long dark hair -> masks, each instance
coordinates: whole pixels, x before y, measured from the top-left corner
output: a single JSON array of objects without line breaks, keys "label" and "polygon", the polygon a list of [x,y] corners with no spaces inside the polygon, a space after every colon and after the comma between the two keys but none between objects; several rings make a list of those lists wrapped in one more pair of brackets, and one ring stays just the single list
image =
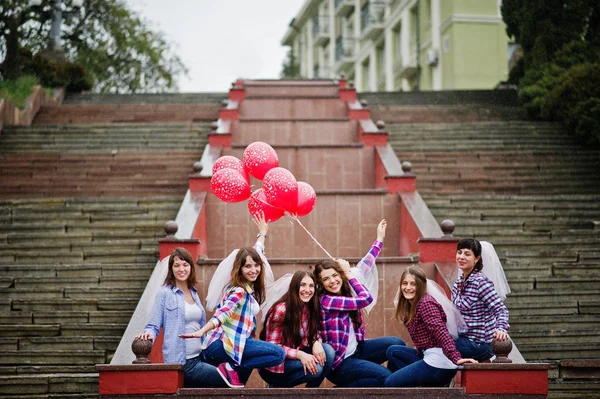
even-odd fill
[{"label": "long dark hair", "polygon": [[[342,282],[340,293],[337,295],[349,297],[353,297],[353,292],[345,273],[338,263],[330,259],[318,261],[314,268],[314,273],[317,278],[318,288],[320,295],[326,294],[329,295],[336,295],[327,291],[323,286],[321,279],[321,272],[326,269],[333,269],[340,275]],[[361,310],[354,310],[348,312],[356,330],[362,325]]]},{"label": "long dark hair", "polygon": [[416,312],[416,308],[418,303],[427,292],[427,280],[425,272],[420,267],[414,266],[408,266],[403,272],[400,279],[400,288],[401,290],[402,284],[408,274],[415,278],[416,290],[414,299],[411,301],[405,298],[401,291],[400,291],[395,316],[396,320],[402,320],[405,324],[413,320]]},{"label": "long dark hair", "polygon": [[[272,314],[277,306],[284,302],[286,306],[286,310],[282,325],[282,344],[294,348],[299,348],[302,343],[302,338],[300,333],[302,328],[302,311],[304,306],[308,307],[309,320],[308,325],[308,345],[311,346],[318,337],[319,333],[321,317],[318,297],[316,292],[317,284],[315,277],[310,271],[304,270],[300,270],[295,272],[291,280],[288,292],[269,309],[265,320],[265,324],[260,334],[260,340],[266,340],[266,327]],[[301,282],[306,276],[310,277],[315,284],[315,293],[308,303],[302,302],[299,294]]]},{"label": "long dark hair", "polygon": [[253,295],[256,301],[260,304],[264,303],[265,297],[264,270],[264,264],[258,252],[253,247],[243,247],[238,252],[235,258],[231,274],[231,285],[245,288],[246,284],[249,283],[242,274],[242,267],[245,266],[247,256],[251,257],[255,263],[261,266],[259,275],[255,281],[252,284],[254,292]]},{"label": "long dark hair", "polygon": [[478,272],[482,270],[483,266],[481,257],[482,247],[479,241],[473,238],[464,238],[458,241],[457,247],[457,251],[461,249],[468,249],[472,251],[475,257],[479,257],[479,259],[474,266],[473,270]]},{"label": "long dark hair", "polygon": [[173,266],[176,258],[183,260],[188,263],[191,267],[190,274],[186,282],[189,289],[193,288],[197,282],[196,278],[195,263],[191,254],[184,248],[178,247],[171,253],[168,264],[168,270],[167,275],[163,284],[172,287],[176,286],[176,280],[173,271]]}]

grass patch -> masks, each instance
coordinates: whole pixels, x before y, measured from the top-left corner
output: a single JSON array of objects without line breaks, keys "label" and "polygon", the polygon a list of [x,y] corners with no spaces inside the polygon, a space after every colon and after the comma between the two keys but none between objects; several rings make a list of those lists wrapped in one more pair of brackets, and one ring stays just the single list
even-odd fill
[{"label": "grass patch", "polygon": [[17,107],[21,109],[24,107],[27,97],[32,93],[35,86],[39,85],[39,81],[38,78],[32,75],[24,75],[14,80],[4,80],[0,81],[0,97],[6,98]]}]

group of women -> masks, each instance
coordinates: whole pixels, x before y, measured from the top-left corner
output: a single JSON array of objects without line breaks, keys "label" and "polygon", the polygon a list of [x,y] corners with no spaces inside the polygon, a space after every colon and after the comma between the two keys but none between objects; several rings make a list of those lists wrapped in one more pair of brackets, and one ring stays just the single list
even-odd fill
[{"label": "group of women", "polygon": [[[165,283],[157,295],[152,316],[144,331],[138,338],[154,340],[162,327],[164,331],[163,355],[165,362],[183,364],[185,387],[243,387],[254,368],[269,387],[293,387],[304,383],[308,387],[319,387],[325,378],[338,387],[384,387],[448,386],[460,365],[492,359],[491,341],[508,339],[508,312],[492,283],[482,271],[482,245],[475,239],[463,239],[458,244],[456,258],[460,272],[452,290],[452,303],[419,267],[409,266],[401,275],[395,317],[406,326],[415,347],[408,347],[400,337],[389,336],[366,339],[364,314],[376,301],[366,283],[374,274],[376,288],[376,260],[382,248],[387,226],[385,219],[377,225],[377,237],[365,257],[353,268],[343,259],[319,261],[312,270],[299,270],[285,284],[286,291],[281,298],[269,290],[272,273],[263,250],[269,227],[263,216],[252,219],[259,229],[255,246],[236,250],[220,264],[211,282],[206,304],[210,311],[216,305],[213,317],[206,321],[206,313],[197,295],[194,261],[188,252],[179,247],[171,254]],[[260,339],[256,339],[257,316],[265,304],[271,305],[262,309],[265,319]]]}]

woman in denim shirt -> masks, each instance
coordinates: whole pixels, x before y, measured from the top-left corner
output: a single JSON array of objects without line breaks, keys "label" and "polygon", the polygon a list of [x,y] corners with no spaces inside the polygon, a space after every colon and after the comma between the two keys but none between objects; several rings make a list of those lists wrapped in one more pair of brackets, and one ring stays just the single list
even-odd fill
[{"label": "woman in denim shirt", "polygon": [[162,327],[164,331],[163,356],[165,363],[176,363],[184,366],[184,386],[189,387],[226,387],[227,385],[214,366],[200,361],[201,345],[201,339],[182,339],[181,335],[195,331],[206,324],[206,313],[199,299],[195,287],[196,281],[194,260],[189,252],[183,248],[177,248],[170,254],[167,276],[163,286],[157,294],[152,315],[143,333],[138,335],[137,338],[155,341],[154,340]]}]

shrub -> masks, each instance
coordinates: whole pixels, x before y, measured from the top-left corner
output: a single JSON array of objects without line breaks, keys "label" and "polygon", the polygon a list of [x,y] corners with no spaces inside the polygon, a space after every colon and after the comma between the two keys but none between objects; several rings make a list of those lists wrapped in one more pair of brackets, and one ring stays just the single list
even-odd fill
[{"label": "shrub", "polygon": [[37,77],[32,75],[24,75],[14,80],[6,80],[0,81],[0,97],[6,98],[16,106],[23,109],[27,98],[33,91],[34,87],[40,84]]},{"label": "shrub", "polygon": [[577,139],[587,145],[600,146],[600,98],[594,97],[579,102],[572,108],[565,121],[565,123],[569,130],[574,134]]},{"label": "shrub", "polygon": [[84,67],[78,64],[63,60],[51,60],[40,54],[33,55],[29,54],[24,54],[24,58],[28,60],[23,69],[28,73],[37,76],[44,87],[64,87],[67,91],[78,92],[89,90],[93,87],[93,79]]}]

